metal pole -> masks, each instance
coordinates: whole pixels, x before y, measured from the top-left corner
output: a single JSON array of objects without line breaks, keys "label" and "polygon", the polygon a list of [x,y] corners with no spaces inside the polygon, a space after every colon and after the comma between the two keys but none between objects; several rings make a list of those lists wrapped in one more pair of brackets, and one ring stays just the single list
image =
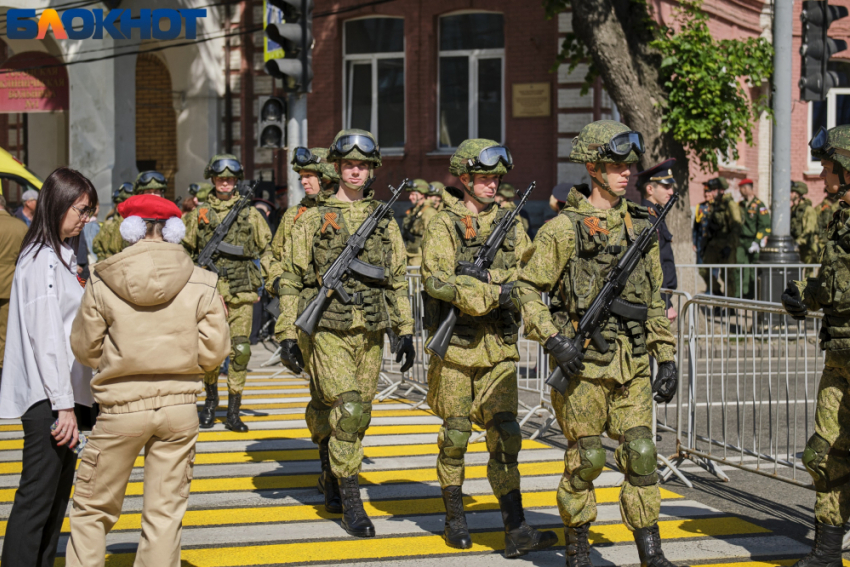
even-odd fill
[{"label": "metal pole", "polygon": [[300,176],[291,168],[293,153],[296,147],[308,145],[307,136],[307,95],[294,93],[289,95],[287,126],[287,174],[288,196],[288,206],[295,206],[302,200],[305,194],[300,182]]}]

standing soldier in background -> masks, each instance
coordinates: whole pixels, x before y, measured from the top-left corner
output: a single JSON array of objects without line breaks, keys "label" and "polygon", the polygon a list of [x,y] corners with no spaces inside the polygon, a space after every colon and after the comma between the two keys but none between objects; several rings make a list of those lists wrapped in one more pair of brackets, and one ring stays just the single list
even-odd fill
[{"label": "standing soldier in background", "polygon": [[422,260],[421,245],[427,224],[438,213],[432,206],[431,200],[427,198],[430,191],[430,185],[423,179],[415,179],[412,186],[408,186],[410,202],[414,205],[405,214],[401,227],[401,233],[406,246],[407,260],[407,266],[420,266]]},{"label": "standing soldier in background", "polygon": [[[606,454],[600,436],[603,431],[620,444],[614,455],[626,478],[619,496],[622,519],[635,538],[642,567],[672,567],[661,550],[658,520],[660,509],[656,450],[652,430],[652,399],[665,404],[676,394],[678,374],[675,363],[675,343],[660,294],[662,275],[657,242],[640,260],[619,299],[626,303],[628,315],[613,315],[600,330],[610,348],[603,354],[592,343],[583,355],[572,342],[576,325],[603,286],[605,276],[638,234],[652,221],[648,210],[624,199],[632,165],[644,150],[642,135],[619,122],[603,120],[586,125],[573,143],[569,160],[584,164],[593,184],[588,197],[573,187],[564,210],[539,230],[530,257],[525,257],[512,296],[517,306],[521,308],[527,336],[541,343],[570,380],[564,395],[552,389],[552,402],[559,423],[568,441],[564,471],[556,498],[565,529],[567,566],[590,567],[589,529],[597,514],[593,482],[604,469]],[[649,354],[659,362],[655,384],[651,384]],[[551,309],[541,301],[541,292],[550,293]]]},{"label": "standing soldier in background", "polygon": [[[707,237],[703,259],[703,264],[735,264],[738,242],[742,223],[742,219],[740,207],[731,194],[725,192],[728,187],[728,181],[720,176],[708,181],[708,187],[717,191],[717,195],[713,201],[708,219]],[[714,295],[730,295],[731,288],[734,283],[731,272],[721,268],[709,269],[700,269],[700,275],[706,283],[707,291]]]},{"label": "standing soldier in background", "polygon": [[[227,377],[228,401],[226,428],[238,432],[247,432],[248,428],[242,421],[239,414],[251,351],[249,337],[252,325],[253,305],[258,299],[258,290],[262,284],[262,274],[268,274],[272,258],[269,246],[272,236],[266,221],[258,210],[250,206],[243,209],[223,240],[230,245],[242,248],[243,254],[239,256],[217,253],[212,257],[219,274],[217,288],[227,307],[227,317],[231,338],[230,363]],[[214,155],[204,170],[204,178],[213,180],[214,189],[205,202],[183,217],[186,227],[183,245],[195,261],[210,240],[217,226],[222,223],[229,211],[241,198],[235,190],[237,181],[243,179],[242,165],[235,156],[228,154]],[[204,375],[206,396],[205,404],[199,415],[200,428],[212,428],[219,401],[218,390],[219,368]],[[260,260],[260,269],[253,261]]]},{"label": "standing soldier in background", "polygon": [[823,170],[820,175],[825,181],[825,190],[841,202],[841,208],[831,224],[827,234],[827,244],[817,276],[790,283],[782,296],[782,302],[789,315],[803,321],[808,312],[823,309],[825,315],[821,332],[821,348],[826,351],[823,373],[819,383],[815,416],[815,432],[808,441],[802,456],[802,463],[812,477],[816,493],[814,545],[812,551],[793,567],[840,567],[842,563],[842,547],[845,525],[850,517],[850,424],[847,417],[850,388],[850,295],[844,292],[850,276],[846,240],[850,225],[850,124],[829,129],[820,128],[810,143],[813,156],[821,160]]},{"label": "standing soldier in background", "polygon": [[[375,529],[364,508],[360,495],[358,478],[363,458],[362,440],[371,420],[372,404],[380,374],[385,333],[391,329],[400,340],[396,361],[402,362],[402,374],[412,367],[415,356],[413,344],[413,320],[407,292],[405,248],[397,222],[389,215],[383,219],[368,239],[358,259],[384,270],[384,280],[376,282],[353,273],[344,283],[345,291],[353,298],[349,304],[342,304],[334,294],[312,337],[311,368],[315,377],[315,395],[310,405],[314,441],[323,433],[329,436],[328,449],[331,471],[338,481],[343,511],[342,526],[351,536],[374,537]],[[304,367],[304,358],[298,342],[300,332],[295,324],[298,315],[316,295],[320,287],[318,280],[343,251],[349,238],[380,205],[368,184],[381,162],[380,151],[371,133],[356,128],[338,132],[329,150],[328,158],[341,178],[337,192],[323,199],[314,207],[306,210],[294,226],[290,238],[290,253],[282,256],[284,277],[280,280],[281,312],[276,334],[281,340],[281,360],[293,372],[300,373]],[[329,423],[330,427],[323,432],[315,424]]]},{"label": "standing soldier in background", "polygon": [[511,558],[553,545],[558,540],[554,532],[539,532],[526,524],[522,505],[517,457],[522,445],[521,430],[516,420],[518,401],[516,361],[520,360],[516,346],[520,319],[510,299],[520,257],[531,248],[531,241],[516,220],[489,270],[478,268],[473,262],[476,254],[501,220],[509,214],[509,209],[496,206],[494,199],[502,177],[514,166],[509,151],[493,140],[471,139],[461,143],[450,160],[450,172],[459,178],[463,191],[447,187],[444,196],[445,208],[431,223],[423,244],[422,278],[425,291],[425,327],[433,334],[449,304],[457,307],[460,313],[444,359],[432,356],[428,369],[428,405],[444,421],[438,435],[437,474],[441,485],[446,514],[443,538],[450,547],[464,549],[472,547],[463,506],[464,457],[474,423],[487,429],[486,440],[490,456],[486,475],[499,502],[505,529],[505,556]]},{"label": "standing soldier in background", "polygon": [[798,245],[801,261],[805,264],[815,264],[820,262],[820,240],[818,216],[809,199],[804,197],[808,192],[808,186],[802,181],[793,181],[791,185],[791,210],[790,233]]},{"label": "standing soldier in background", "polygon": [[[501,183],[495,197],[495,201],[500,207],[510,211],[516,208],[516,204],[514,200],[516,196],[516,190],[512,184],[508,183]],[[526,234],[528,234],[529,228],[529,222],[527,212],[523,210],[520,213],[519,217]]]},{"label": "standing soldier in background", "polygon": [[[97,257],[98,261],[102,261],[122,251],[130,245],[121,237],[120,226],[123,220],[116,210],[109,225],[105,224],[93,240],[92,251]],[[155,194],[162,197],[167,187],[167,180],[162,174],[156,171],[145,171],[138,174],[132,186],[132,195]],[[113,194],[113,202],[116,206],[131,196],[128,192],[129,183],[123,183]]]},{"label": "standing soldier in background", "polygon": [[818,213],[818,219],[819,235],[822,251],[826,248],[827,237],[826,234],[829,224],[832,220],[834,215],[840,208],[840,200],[836,199],[834,194],[826,193],[825,198],[817,209]]},{"label": "standing soldier in background", "polygon": [[[742,196],[742,200],[739,205],[743,223],[741,229],[741,233],[736,255],[736,263],[743,265],[757,264],[761,247],[766,243],[766,239],[771,231],[771,218],[769,209],[755,194],[753,181],[749,179],[743,179],[739,184],[739,189]],[[736,270],[733,275],[736,290],[741,298],[754,299],[757,281],[755,268],[747,268],[740,272]]]},{"label": "standing soldier in background", "polygon": [[705,252],[705,244],[707,240],[708,232],[708,221],[711,213],[711,209],[713,202],[717,195],[717,191],[709,186],[708,182],[704,182],[704,201],[698,205],[696,209],[692,231],[692,240],[693,248],[696,254],[697,263],[703,263],[702,259]]},{"label": "standing soldier in background", "polygon": [[429,190],[428,197],[435,211],[439,212],[443,210],[442,201],[445,186],[442,182],[434,181],[429,184],[430,189]]},{"label": "standing soldier in background", "polygon": [[28,230],[26,224],[13,216],[5,209],[6,205],[5,198],[0,194],[0,375],[2,375],[2,370],[5,347],[5,343],[12,283],[21,245]]}]

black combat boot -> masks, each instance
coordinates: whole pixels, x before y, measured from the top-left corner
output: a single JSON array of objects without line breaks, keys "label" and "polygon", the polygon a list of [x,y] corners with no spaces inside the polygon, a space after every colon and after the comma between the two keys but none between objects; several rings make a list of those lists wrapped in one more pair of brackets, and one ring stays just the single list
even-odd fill
[{"label": "black combat boot", "polygon": [[318,491],[324,495],[324,506],[326,511],[330,513],[339,514],[343,512],[342,504],[340,498],[338,479],[332,473],[330,464],[329,453],[329,437],[319,443],[319,453],[322,472],[318,479]]},{"label": "black combat boot", "polygon": [[814,545],[812,551],[796,563],[793,567],[840,567],[842,564],[842,547],[844,532],[843,526],[833,526],[815,521],[815,536]]},{"label": "black combat boot", "polygon": [[465,516],[464,507],[462,497],[462,491],[460,486],[450,486],[442,489],[442,495],[446,511],[446,515],[443,538],[449,547],[460,549],[468,549],[472,547],[472,543]]},{"label": "black combat boot", "polygon": [[357,537],[375,537],[375,529],[373,524],[366,513],[360,496],[358,475],[356,474],[351,476],[338,479],[343,509],[342,526],[348,534]]},{"label": "black combat boot", "polygon": [[240,417],[240,411],[242,395],[229,392],[228,395],[228,408],[225,426],[226,428],[235,432],[243,433],[248,431],[248,427],[242,421]]},{"label": "black combat boot", "polygon": [[565,534],[566,550],[565,554],[567,567],[592,567],[592,562],[590,556],[590,546],[588,538],[590,523],[575,527],[564,527]]},{"label": "black combat boot", "polygon": [[217,382],[212,384],[205,384],[206,397],[203,409],[199,413],[199,428],[211,428],[214,424],[216,411],[219,403],[218,388]]},{"label": "black combat boot", "polygon": [[551,531],[539,531],[527,525],[525,521],[520,491],[516,489],[499,498],[502,517],[505,527],[505,558],[512,558],[520,557],[528,552],[547,548],[555,544],[558,539],[556,534]]},{"label": "black combat boot", "polygon": [[673,563],[666,559],[661,548],[661,542],[658,525],[656,524],[650,527],[636,529],[633,534],[638,550],[639,556],[641,563],[641,567],[677,567]]}]

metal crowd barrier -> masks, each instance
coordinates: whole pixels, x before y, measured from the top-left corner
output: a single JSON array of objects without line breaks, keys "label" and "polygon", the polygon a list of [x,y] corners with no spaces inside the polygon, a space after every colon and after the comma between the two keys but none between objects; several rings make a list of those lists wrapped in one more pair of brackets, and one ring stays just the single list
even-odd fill
[{"label": "metal crowd barrier", "polygon": [[[678,288],[689,293],[693,296],[700,294],[773,302],[777,302],[788,280],[800,280],[817,273],[820,264],[801,264],[676,264]],[[743,290],[745,278],[753,278],[755,283]]]}]

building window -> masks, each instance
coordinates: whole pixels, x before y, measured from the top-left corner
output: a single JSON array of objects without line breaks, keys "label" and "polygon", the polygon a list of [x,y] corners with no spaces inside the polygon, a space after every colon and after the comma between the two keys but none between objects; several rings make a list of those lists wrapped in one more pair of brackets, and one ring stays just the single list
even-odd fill
[{"label": "building window", "polygon": [[344,22],[344,68],[343,87],[344,91],[343,122],[346,128],[358,128],[372,132],[382,149],[403,148],[405,144],[404,71],[404,22],[403,18],[372,17]]},{"label": "building window", "polygon": [[465,13],[440,17],[439,30],[439,90],[438,135],[440,148],[450,149],[456,147],[466,138],[487,138],[502,142],[504,137],[504,23],[502,14],[490,13]]},{"label": "building window", "polygon": [[[809,102],[809,141],[820,127],[830,128],[841,125],[850,124],[850,88],[832,88],[828,94],[826,100]],[[820,161],[816,159],[809,152],[809,160],[808,171],[813,172],[820,172],[821,168]]]}]

